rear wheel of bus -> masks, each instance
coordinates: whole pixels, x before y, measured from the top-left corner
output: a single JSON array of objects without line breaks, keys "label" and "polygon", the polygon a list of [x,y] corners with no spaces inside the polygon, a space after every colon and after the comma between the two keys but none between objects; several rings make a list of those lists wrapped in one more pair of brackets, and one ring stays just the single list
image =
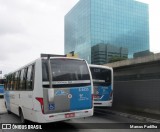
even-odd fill
[{"label": "rear wheel of bus", "polygon": [[26,123],[26,119],[25,121],[24,117],[21,107],[19,110],[19,114],[21,122],[22,123]]}]

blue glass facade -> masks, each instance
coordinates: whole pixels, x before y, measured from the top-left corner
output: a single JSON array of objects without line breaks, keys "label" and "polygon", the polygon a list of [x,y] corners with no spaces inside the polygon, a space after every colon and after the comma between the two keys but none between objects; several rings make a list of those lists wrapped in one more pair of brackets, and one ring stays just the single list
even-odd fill
[{"label": "blue glass facade", "polygon": [[79,57],[85,59],[90,63],[91,61],[91,47],[100,43],[108,44],[113,45],[119,47],[128,48],[128,57],[133,57],[134,52],[141,52],[139,51],[149,50],[149,20],[148,5],[134,0],[80,0],[71,10],[71,11],[66,14],[65,19],[65,53],[69,53],[71,51],[75,51],[75,53],[78,53]]}]

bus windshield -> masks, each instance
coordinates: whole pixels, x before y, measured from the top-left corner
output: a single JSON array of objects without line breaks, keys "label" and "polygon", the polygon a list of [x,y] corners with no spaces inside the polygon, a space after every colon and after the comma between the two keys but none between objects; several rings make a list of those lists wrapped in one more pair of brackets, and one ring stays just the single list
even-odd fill
[{"label": "bus windshield", "polygon": [[95,84],[100,84],[104,85],[112,83],[111,82],[111,70],[102,68],[90,67],[91,72],[94,85]]},{"label": "bus windshield", "polygon": [[[52,59],[50,60],[52,76],[52,81],[77,81],[86,80],[90,80],[89,72],[86,62],[81,60],[67,59]],[[43,81],[47,81],[49,80],[48,69],[48,65],[47,60],[43,60],[42,65],[43,73],[42,71],[43,75]]]}]

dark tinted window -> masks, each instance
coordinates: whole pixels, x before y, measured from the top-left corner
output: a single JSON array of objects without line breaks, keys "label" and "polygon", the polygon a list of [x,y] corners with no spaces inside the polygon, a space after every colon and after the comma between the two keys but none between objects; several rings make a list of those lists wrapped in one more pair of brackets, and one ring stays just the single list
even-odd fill
[{"label": "dark tinted window", "polygon": [[24,77],[25,73],[25,69],[23,69],[21,70],[20,81],[20,85],[19,86],[20,90],[24,90],[25,89],[24,84],[25,86],[25,81]]},{"label": "dark tinted window", "polygon": [[53,59],[52,61],[51,59],[51,64],[52,76],[52,80],[55,81],[63,81],[80,80],[90,80],[89,72],[85,61],[68,59]]},{"label": "dark tinted window", "polygon": [[10,90],[14,90],[14,85],[15,77],[15,73],[14,73],[10,76],[12,76],[11,79],[11,86]]},{"label": "dark tinted window", "polygon": [[111,70],[102,68],[96,68],[90,67],[91,72],[93,81],[95,83],[110,83],[111,81]]},{"label": "dark tinted window", "polygon": [[14,90],[17,90],[19,86],[18,87],[19,81],[19,72],[16,72],[15,75],[14,86]]},{"label": "dark tinted window", "polygon": [[8,89],[11,90],[11,85],[12,79],[12,75],[13,74],[9,75],[8,80]]},{"label": "dark tinted window", "polygon": [[48,60],[42,60],[42,70],[43,68],[42,73],[42,77],[43,81],[49,81],[48,68]]},{"label": "dark tinted window", "polygon": [[10,85],[11,81],[11,75],[8,75],[6,78],[6,90],[10,90],[10,89],[11,83]]},{"label": "dark tinted window", "polygon": [[32,65],[28,67],[27,72],[26,85],[26,90],[33,90],[34,78],[34,65]]}]

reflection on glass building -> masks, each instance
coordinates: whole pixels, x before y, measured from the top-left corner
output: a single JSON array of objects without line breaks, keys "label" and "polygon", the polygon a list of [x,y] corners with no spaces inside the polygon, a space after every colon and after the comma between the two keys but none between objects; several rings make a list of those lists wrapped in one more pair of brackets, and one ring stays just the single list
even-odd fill
[{"label": "reflection on glass building", "polygon": [[127,58],[128,58],[128,49],[126,48],[120,47],[114,46],[116,45],[105,44],[101,43],[103,44],[98,44],[91,47],[91,63],[93,64],[97,64],[99,65],[108,63],[112,62],[112,60],[116,57],[121,58],[121,61],[123,58],[123,60]]},{"label": "reflection on glass building", "polygon": [[132,58],[134,53],[142,51],[149,50],[149,20],[148,5],[134,0],[79,0],[79,2],[66,14],[65,19],[65,54],[69,53],[69,52],[73,51],[78,54],[80,58],[86,59],[90,64],[93,59],[91,53],[91,47],[101,43],[102,44],[109,44],[118,47],[126,48],[128,51],[128,58]]}]

